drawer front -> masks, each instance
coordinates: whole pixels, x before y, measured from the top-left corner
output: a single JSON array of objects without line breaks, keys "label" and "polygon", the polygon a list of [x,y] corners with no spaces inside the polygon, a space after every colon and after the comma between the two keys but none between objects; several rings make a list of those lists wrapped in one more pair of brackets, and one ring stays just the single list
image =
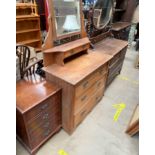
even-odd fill
[{"label": "drawer front", "polygon": [[119,59],[114,63],[116,64],[114,64],[110,67],[109,68],[109,76],[111,76],[115,71],[116,73],[117,68],[120,68],[121,64],[123,64],[124,59]]},{"label": "drawer front", "polygon": [[96,93],[93,99],[93,101],[91,105],[89,106],[91,111],[97,103],[101,100],[104,94],[105,87],[104,87],[100,89],[96,92]]},{"label": "drawer front", "polygon": [[115,63],[117,62],[115,61],[119,61],[118,60],[121,56],[121,52],[117,53],[110,61],[109,66],[110,67]]},{"label": "drawer front", "polygon": [[105,65],[99,69],[94,73],[90,76],[88,77],[84,80],[76,87],[75,92],[75,98],[76,98],[78,97],[91,87],[94,83],[100,79],[107,73],[108,69],[108,65],[107,64]]},{"label": "drawer front", "polygon": [[55,104],[55,103],[60,104],[60,93],[56,93],[58,94],[55,94],[42,102],[38,105],[27,112],[25,115],[26,120],[29,121],[32,119],[34,119],[39,114],[45,110],[54,108]]},{"label": "drawer front", "polygon": [[107,82],[106,86],[108,86],[114,79],[119,73],[121,70],[123,63],[120,64],[120,65],[116,67],[114,71],[110,74],[108,75]]},{"label": "drawer front", "polygon": [[81,109],[89,100],[100,88],[105,87],[106,80],[107,78],[107,74],[105,74],[101,79],[96,81],[93,85],[92,87],[91,87],[85,92],[80,96],[79,97],[75,99],[74,112],[74,114],[78,113]]},{"label": "drawer front", "polygon": [[70,51],[65,53],[65,58],[66,58],[75,54],[82,51],[89,49],[90,45],[91,44],[88,44],[81,46],[71,50]]},{"label": "drawer front", "polygon": [[93,108],[98,102],[102,99],[104,91],[104,87],[102,88],[101,88],[93,95],[95,96],[92,96],[85,106],[84,106],[78,114],[74,115],[74,127],[76,128],[84,119]]},{"label": "drawer front", "polygon": [[45,123],[40,125],[34,133],[33,131],[30,135],[30,139],[32,148],[34,148],[38,145],[50,135],[59,127],[60,127],[61,123],[61,118],[56,118],[51,121],[53,122],[49,124]]},{"label": "drawer front", "polygon": [[31,133],[37,129],[42,124],[44,124],[44,126],[51,125],[49,124],[53,122],[51,121],[57,117],[61,118],[61,110],[59,106],[59,108],[57,107],[52,108],[54,109],[50,109],[43,112],[35,119],[30,122],[27,123],[27,128],[29,133]]},{"label": "drawer front", "polygon": [[127,48],[126,46],[121,52],[121,58],[123,58],[124,59],[126,54]]}]

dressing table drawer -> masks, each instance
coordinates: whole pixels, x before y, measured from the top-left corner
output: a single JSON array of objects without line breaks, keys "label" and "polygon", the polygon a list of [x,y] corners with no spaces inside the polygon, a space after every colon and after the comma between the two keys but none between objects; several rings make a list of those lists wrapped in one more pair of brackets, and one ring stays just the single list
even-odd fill
[{"label": "dressing table drawer", "polygon": [[83,106],[89,101],[92,96],[94,96],[94,95],[97,91],[103,87],[104,87],[104,86],[106,82],[107,74],[105,74],[101,79],[97,80],[96,81],[90,89],[89,89],[80,96],[79,97],[75,99],[74,108],[74,114],[78,113]]},{"label": "dressing table drawer", "polygon": [[77,47],[73,49],[72,49],[65,53],[65,58],[66,58],[73,55],[82,51],[84,51],[88,49],[89,49],[90,45],[89,43],[82,46],[78,47]]},{"label": "dressing table drawer", "polygon": [[104,74],[105,76],[108,71],[108,66],[107,64],[105,65],[99,69],[94,73],[88,77],[77,86],[76,85],[75,94],[75,98],[79,97],[79,96],[89,89],[95,82],[102,78],[103,78]]},{"label": "dressing table drawer", "polygon": [[93,94],[94,95],[90,97],[88,101],[78,113],[74,115],[74,127],[76,128],[84,119],[93,108],[102,98],[104,93],[104,87],[100,88],[97,92]]}]

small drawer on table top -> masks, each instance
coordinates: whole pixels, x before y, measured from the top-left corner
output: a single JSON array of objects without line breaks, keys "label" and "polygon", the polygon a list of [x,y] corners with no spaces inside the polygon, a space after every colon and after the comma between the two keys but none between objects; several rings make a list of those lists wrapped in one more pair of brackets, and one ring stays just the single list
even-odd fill
[{"label": "small drawer on table top", "polygon": [[90,45],[91,44],[87,44],[79,47],[76,47],[76,48],[69,51],[65,53],[65,58],[66,58],[80,52],[85,50],[89,49]]},{"label": "small drawer on table top", "polygon": [[80,96],[75,99],[74,108],[74,114],[78,113],[82,107],[86,104],[87,104],[87,103],[94,94],[100,89],[104,87],[105,87],[107,76],[107,75],[106,73],[103,77],[95,82],[91,88],[86,91]]},{"label": "small drawer on table top", "polygon": [[87,103],[81,110],[80,112],[75,115],[74,116],[74,127],[76,128],[84,119],[87,115],[99,101],[102,99],[104,91],[104,88],[102,88],[98,90],[94,95],[94,96],[91,97]]},{"label": "small drawer on table top", "polygon": [[75,98],[76,98],[78,97],[91,87],[95,82],[102,78],[103,78],[103,77],[108,71],[108,66],[107,64],[105,65],[104,66],[100,68],[95,72],[91,75],[78,84],[78,85],[75,90]]},{"label": "small drawer on table top", "polygon": [[59,107],[61,100],[60,101],[61,97],[60,99],[60,93],[57,93],[43,101],[33,108],[27,112],[26,111],[25,117],[27,121],[28,121],[34,118],[40,113],[47,109],[51,109],[55,107],[55,106],[61,108],[60,105]]}]

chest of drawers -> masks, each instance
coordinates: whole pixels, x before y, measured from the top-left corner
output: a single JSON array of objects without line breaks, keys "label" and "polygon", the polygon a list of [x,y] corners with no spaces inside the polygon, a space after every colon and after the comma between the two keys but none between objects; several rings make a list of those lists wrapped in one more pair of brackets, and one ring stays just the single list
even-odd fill
[{"label": "chest of drawers", "polygon": [[58,64],[54,64],[44,67],[44,71],[46,72],[46,80],[49,81],[53,82],[62,87],[62,125],[64,129],[67,133],[71,134],[84,119],[97,103],[99,102],[103,95],[108,72],[108,63],[112,56],[103,54],[98,52],[92,52],[88,54],[85,54],[73,60],[66,63],[62,66]]},{"label": "chest of drawers", "polygon": [[106,85],[107,86],[111,83],[116,76],[117,75],[121,72],[122,67],[124,60],[127,49],[128,43],[127,41],[120,40],[113,38],[107,38],[101,41],[96,44],[95,45],[95,50],[93,51],[99,52],[105,54],[111,55],[112,57],[113,58],[109,61],[108,72],[108,76],[107,80]]},{"label": "chest of drawers", "polygon": [[39,148],[42,144],[43,144],[55,133],[60,130],[61,126],[61,89],[53,84],[44,80],[44,79],[38,81],[38,80],[33,81],[31,80],[25,80],[25,79],[17,82],[16,87],[16,101],[17,99],[16,108],[16,121],[17,137],[18,139],[25,147],[31,154],[35,154],[35,153]]}]

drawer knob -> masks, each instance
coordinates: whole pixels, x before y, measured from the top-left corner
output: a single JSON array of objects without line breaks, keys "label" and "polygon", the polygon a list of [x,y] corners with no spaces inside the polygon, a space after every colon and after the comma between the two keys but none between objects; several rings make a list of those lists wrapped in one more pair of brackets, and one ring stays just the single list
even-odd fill
[{"label": "drawer knob", "polygon": [[86,88],[88,85],[88,81],[86,81],[85,83],[84,81],[83,88]]},{"label": "drawer knob", "polygon": [[97,85],[97,87],[100,87],[101,83],[102,82],[98,82]]},{"label": "drawer knob", "polygon": [[45,130],[44,136],[48,136],[50,132],[49,128],[46,132]]},{"label": "drawer knob", "polygon": [[48,122],[47,121],[44,125],[44,129],[45,128],[49,127],[50,123]]},{"label": "drawer knob", "polygon": [[46,114],[44,114],[42,118],[45,119],[46,119],[50,116],[49,115],[47,112]]},{"label": "drawer knob", "polygon": [[85,49],[86,45],[83,45],[82,48]]},{"label": "drawer knob", "polygon": [[82,97],[81,100],[82,101],[84,101],[87,97],[87,95],[86,95]]},{"label": "drawer knob", "polygon": [[42,111],[43,110],[47,108],[48,107],[48,103],[47,103],[41,106]]},{"label": "drawer knob", "polygon": [[86,114],[86,110],[81,113],[81,117],[82,117]]},{"label": "drawer knob", "polygon": [[76,54],[75,53],[73,49],[70,53],[70,55]]}]

